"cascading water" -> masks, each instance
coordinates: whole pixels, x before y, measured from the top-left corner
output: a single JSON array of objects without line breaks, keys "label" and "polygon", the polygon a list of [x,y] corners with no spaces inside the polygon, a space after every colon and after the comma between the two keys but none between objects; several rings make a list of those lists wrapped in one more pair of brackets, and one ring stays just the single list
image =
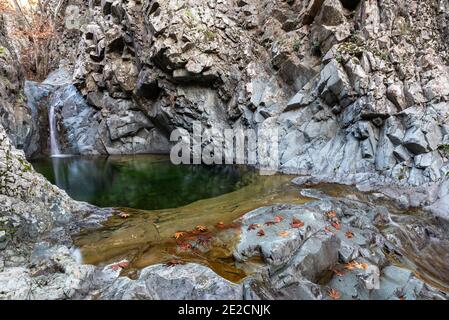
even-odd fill
[{"label": "cascading water", "polygon": [[49,119],[50,135],[51,151],[51,155],[53,156],[57,156],[61,155],[61,154],[58,143],[57,136],[56,122],[55,111],[55,105],[51,104],[49,111]]}]

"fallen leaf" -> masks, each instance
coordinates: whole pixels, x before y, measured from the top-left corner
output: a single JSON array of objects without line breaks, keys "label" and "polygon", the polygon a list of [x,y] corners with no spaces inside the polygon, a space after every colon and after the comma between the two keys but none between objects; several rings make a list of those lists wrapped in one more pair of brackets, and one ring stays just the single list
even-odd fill
[{"label": "fallen leaf", "polygon": [[344,265],[344,267],[345,269],[350,270],[354,270],[355,268],[355,264],[354,262],[350,262]]},{"label": "fallen leaf", "polygon": [[118,214],[119,217],[125,219],[131,216],[130,215],[129,213],[128,213],[122,212]]},{"label": "fallen leaf", "polygon": [[345,236],[349,239],[353,238],[354,237],[354,233],[350,231],[347,231],[345,234]]},{"label": "fallen leaf", "polygon": [[216,224],[216,228],[223,229],[225,228],[225,225],[223,221],[221,221]]},{"label": "fallen leaf", "polygon": [[125,261],[123,261],[112,265],[111,268],[112,270],[117,271],[117,270],[127,268],[129,266],[129,262]]},{"label": "fallen leaf", "polygon": [[329,210],[326,214],[327,217],[330,218],[335,218],[337,215],[336,211],[332,210],[330,212]]},{"label": "fallen leaf", "polygon": [[262,229],[258,231],[257,235],[261,237],[264,236],[265,236],[265,234],[264,229],[263,231]]},{"label": "fallen leaf", "polygon": [[202,235],[198,237],[197,242],[197,243],[202,245],[206,245],[211,241],[212,237],[213,236],[207,235]]},{"label": "fallen leaf", "polygon": [[329,297],[335,300],[336,300],[340,299],[341,295],[340,294],[337,290],[330,288],[327,293],[328,293]]},{"label": "fallen leaf", "polygon": [[208,229],[207,227],[202,225],[197,225],[195,229],[198,231],[202,232],[206,232]]},{"label": "fallen leaf", "polygon": [[285,219],[281,216],[277,215],[276,217],[275,215],[274,221],[275,223],[279,223]]},{"label": "fallen leaf", "polygon": [[369,266],[367,263],[363,263],[355,262],[354,263],[355,268],[362,270],[367,270]]},{"label": "fallen leaf", "polygon": [[332,269],[332,270],[336,276],[337,275],[339,277],[341,277],[345,275],[345,273],[336,269]]},{"label": "fallen leaf", "polygon": [[170,267],[171,267],[178,265],[184,265],[185,263],[186,262],[179,260],[173,259],[169,261],[165,264],[165,266]]},{"label": "fallen leaf", "polygon": [[362,263],[355,261],[353,261],[348,263],[343,267],[348,270],[352,270],[357,269],[364,270],[368,269],[369,265],[366,263]]},{"label": "fallen leaf", "polygon": [[175,232],[174,238],[177,239],[179,239],[183,237],[186,233],[182,231],[179,231]]},{"label": "fallen leaf", "polygon": [[251,224],[249,225],[247,230],[249,231],[251,230],[255,230],[260,226],[257,224]]},{"label": "fallen leaf", "polygon": [[269,226],[273,225],[276,223],[273,221],[268,221],[264,223],[266,224],[264,225]]},{"label": "fallen leaf", "polygon": [[287,237],[291,234],[287,231],[282,231],[278,234],[282,237]]},{"label": "fallen leaf", "polygon": [[186,242],[180,242],[182,243],[178,244],[179,248],[184,251],[188,250],[192,248],[192,245],[190,243]]},{"label": "fallen leaf", "polygon": [[301,220],[294,218],[293,219],[290,225],[293,228],[300,228],[304,226],[304,222],[301,221]]},{"label": "fallen leaf", "polygon": [[326,226],[325,228],[324,226],[324,231],[331,233],[332,233],[332,232],[328,226]]},{"label": "fallen leaf", "polygon": [[338,220],[336,221],[335,221],[331,223],[333,227],[337,230],[340,230],[341,228],[341,224]]}]

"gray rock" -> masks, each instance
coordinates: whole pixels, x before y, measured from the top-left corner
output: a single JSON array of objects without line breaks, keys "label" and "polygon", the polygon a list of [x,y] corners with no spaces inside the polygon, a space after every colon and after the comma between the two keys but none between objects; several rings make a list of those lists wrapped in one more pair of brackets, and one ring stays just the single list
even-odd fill
[{"label": "gray rock", "polygon": [[413,127],[406,131],[406,132],[403,143],[406,148],[411,152],[416,155],[420,154],[425,153],[429,151],[428,146],[428,144],[425,138],[425,136],[421,129],[417,127]]},{"label": "gray rock", "polygon": [[119,278],[101,293],[102,299],[112,300],[125,299],[147,299],[170,300],[237,300],[243,298],[243,292],[242,285],[234,284],[220,277],[208,268],[201,265],[189,263],[189,264],[170,267],[163,265],[155,265],[142,270],[138,279],[134,280],[126,278]]}]

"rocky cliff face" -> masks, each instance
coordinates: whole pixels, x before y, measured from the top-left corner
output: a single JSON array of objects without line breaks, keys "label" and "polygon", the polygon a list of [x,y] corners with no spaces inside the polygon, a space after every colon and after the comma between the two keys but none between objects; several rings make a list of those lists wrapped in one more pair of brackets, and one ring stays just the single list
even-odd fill
[{"label": "rocky cliff face", "polygon": [[5,22],[0,15],[0,109],[0,122],[7,131],[7,133],[13,144],[19,148],[24,149],[28,156],[32,154],[37,150],[33,146],[39,139],[37,132],[38,128],[33,123],[33,111],[26,107],[26,99],[23,89],[23,78],[14,47],[12,46],[4,26]]},{"label": "rocky cliff face", "polygon": [[[336,265],[337,259],[347,262],[357,259],[383,272],[384,290],[372,297],[366,288],[357,289],[366,282],[350,274],[341,281],[334,275],[331,286],[340,286],[345,299],[356,293],[363,298],[446,298],[405,270],[391,265],[380,249],[402,250],[400,239],[382,233],[384,226],[396,226],[389,213],[361,200],[326,198],[310,206],[268,208],[279,210],[290,219],[300,210],[305,215],[300,217],[318,231],[328,222],[323,214],[336,207],[344,226],[357,228],[362,236],[350,241],[340,232],[308,237],[301,231],[284,240],[277,234],[268,234],[280,247],[273,247],[248,232],[246,224],[262,222],[270,212],[262,208],[243,217],[243,238],[235,252],[236,259],[243,262],[251,256],[262,256],[266,271],[240,285],[229,283],[203,266],[149,267],[135,280],[120,278],[117,266],[97,268],[80,264],[70,250],[70,234],[79,228],[79,221],[87,225],[100,219],[107,213],[74,201],[35,172],[24,157],[48,152],[47,108],[50,104],[56,108],[59,142],[65,152],[87,154],[117,154],[169,152],[169,131],[181,127],[190,130],[194,120],[200,120],[206,129],[280,127],[281,171],[314,176],[298,179],[299,184],[329,180],[357,184],[365,188],[389,184],[418,187],[407,191],[385,187],[385,194],[395,198],[403,206],[424,206],[442,218],[448,220],[449,92],[448,46],[449,4],[446,0],[425,1],[377,0],[228,0],[163,0],[92,0],[87,4],[77,0],[83,17],[80,31],[61,32],[61,68],[50,75],[44,83],[27,82],[23,84],[16,57],[2,27],[0,56],[0,298],[163,298],[170,295],[169,287],[181,298],[326,298],[313,270],[323,271]],[[420,224],[413,230],[418,252],[430,243],[447,241],[441,229]],[[198,277],[208,278],[207,282],[192,281]],[[179,291],[186,282],[190,291]],[[300,251],[304,243],[310,252]]]},{"label": "rocky cliff face", "polygon": [[312,23],[308,41],[312,41],[320,51],[321,65],[319,74],[292,98],[278,121],[285,127],[285,146],[282,161],[285,170],[308,172],[344,177],[349,174],[377,172],[390,182],[417,185],[441,179],[447,174],[447,156],[446,152],[449,81],[447,61],[447,1],[405,4],[398,1],[362,1],[344,2],[327,0],[323,2]]},{"label": "rocky cliff face", "polygon": [[[202,121],[206,128],[258,128],[263,124],[281,128],[280,162],[283,172],[317,174],[350,182],[360,182],[368,179],[398,184],[419,185],[440,180],[446,176],[448,135],[447,118],[449,87],[447,44],[447,1],[420,2],[382,1],[342,1],[338,0],[294,1],[107,1],[91,3],[83,9],[84,17],[76,61],[72,61],[73,82],[86,99],[88,108],[61,111],[62,131],[93,132],[93,140],[80,153],[119,153],[166,152],[168,148],[167,136],[171,130],[182,127],[190,130],[194,120]],[[77,134],[67,133],[69,145],[79,145]]]}]

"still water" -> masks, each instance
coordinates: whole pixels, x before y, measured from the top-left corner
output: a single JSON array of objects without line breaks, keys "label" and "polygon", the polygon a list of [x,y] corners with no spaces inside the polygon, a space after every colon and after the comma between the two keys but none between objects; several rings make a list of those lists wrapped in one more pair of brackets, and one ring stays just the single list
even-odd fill
[{"label": "still water", "polygon": [[[254,171],[244,167],[230,166],[173,166],[166,156],[146,156],[138,156],[53,158],[34,162],[34,168],[67,192],[74,198],[103,207],[116,207],[115,212],[100,228],[83,230],[73,237],[75,245],[80,249],[84,263],[102,265],[126,259],[130,262],[130,267],[123,271],[123,275],[133,276],[136,271],[147,266],[179,259],[185,262],[194,262],[206,265],[223,277],[234,282],[239,282],[264,264],[257,260],[240,263],[233,258],[233,250],[239,238],[240,228],[237,219],[246,213],[260,207],[276,204],[301,204],[314,200],[300,195],[298,187],[291,184],[292,175],[260,176]],[[441,224],[419,210],[400,210],[388,201],[381,201],[380,205],[387,206],[391,213],[392,223],[382,229],[382,233],[395,235],[402,242],[404,249],[399,256],[390,254],[387,258],[393,264],[410,269],[421,279],[445,292],[449,291],[448,262],[449,247],[442,243],[431,243],[422,247],[420,237],[410,225],[423,225],[428,229],[437,228]],[[205,251],[182,250],[174,236],[176,232],[193,230],[199,225],[206,227],[208,231],[199,236],[210,240]],[[312,187],[334,197],[354,196],[364,202],[370,202],[367,196],[351,187],[338,185],[323,184]],[[126,213],[128,217],[122,220],[119,213]],[[217,228],[217,222],[230,227]]]},{"label": "still water", "polygon": [[[173,166],[166,156],[138,156],[94,157],[68,157],[39,160],[33,163],[34,168],[52,182],[64,190],[75,199],[88,202],[101,207],[115,207],[116,211],[100,228],[84,230],[73,238],[74,243],[81,251],[84,263],[93,264],[105,264],[125,259],[130,260],[130,267],[126,271],[131,272],[153,264],[162,263],[175,259],[181,259],[186,262],[195,262],[207,265],[220,275],[232,281],[238,282],[251,272],[252,266],[240,266],[233,258],[232,253],[235,243],[239,237],[239,226],[234,224],[235,220],[250,211],[262,206],[286,203],[301,204],[311,200],[300,196],[298,188],[290,183],[292,176],[283,175],[267,176],[259,176],[257,172],[247,167],[235,166]],[[180,250],[174,235],[177,231],[186,231],[194,229],[199,225],[206,227],[209,231],[200,236],[212,238],[207,251],[201,252]],[[215,227],[218,222],[230,227],[223,229]],[[128,217],[124,220],[118,215],[125,212]],[[256,267],[259,261],[254,261]]]},{"label": "still water", "polygon": [[173,165],[167,156],[147,155],[139,156],[85,157],[57,157],[34,161],[32,166],[51,182],[67,192],[73,198],[80,201],[85,201],[100,207],[124,207],[149,210],[179,207],[203,199],[210,198],[234,191],[247,184],[249,169],[233,166],[201,166]]}]

